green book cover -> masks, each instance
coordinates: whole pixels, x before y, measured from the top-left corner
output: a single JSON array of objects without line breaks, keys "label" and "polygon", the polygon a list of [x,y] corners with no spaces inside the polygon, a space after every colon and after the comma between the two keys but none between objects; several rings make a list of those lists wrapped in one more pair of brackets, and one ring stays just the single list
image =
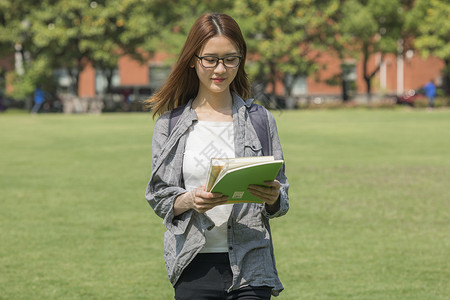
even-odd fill
[{"label": "green book cover", "polygon": [[229,197],[228,203],[250,202],[257,203],[263,203],[263,201],[251,194],[248,190],[249,185],[254,184],[263,186],[265,181],[271,181],[275,179],[283,163],[283,160],[271,160],[273,161],[259,162],[230,169],[220,174],[212,188],[211,192],[221,193]]}]

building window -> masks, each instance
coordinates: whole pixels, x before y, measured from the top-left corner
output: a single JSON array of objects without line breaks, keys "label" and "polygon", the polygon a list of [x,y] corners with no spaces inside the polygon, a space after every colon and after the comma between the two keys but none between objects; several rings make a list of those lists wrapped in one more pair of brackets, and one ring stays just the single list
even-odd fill
[{"label": "building window", "polygon": [[342,66],[341,67],[344,81],[356,81],[357,78],[356,67],[355,63],[344,63],[340,65]]},{"label": "building window", "polygon": [[[108,81],[107,76],[107,72],[101,69],[96,69],[95,85],[96,93],[99,94],[103,94],[107,93]],[[112,70],[111,84],[111,88],[114,87],[120,86],[120,78],[118,69],[117,69]]]},{"label": "building window", "polygon": [[155,89],[159,89],[164,83],[169,75],[171,70],[170,66],[151,65],[149,68],[149,84],[151,88]]},{"label": "building window", "polygon": [[356,82],[357,76],[356,69],[356,65],[354,61],[352,59],[341,64],[342,76],[343,81],[342,84],[342,91],[343,95],[342,96],[344,101],[346,101],[352,98],[356,95],[357,91]]},{"label": "building window", "polygon": [[292,92],[292,96],[298,96],[307,94],[307,77],[303,76],[296,76],[293,83]]},{"label": "building window", "polygon": [[73,84],[72,86],[73,81],[71,76],[66,68],[61,68],[53,70],[53,77],[57,86],[58,91],[73,93]]}]

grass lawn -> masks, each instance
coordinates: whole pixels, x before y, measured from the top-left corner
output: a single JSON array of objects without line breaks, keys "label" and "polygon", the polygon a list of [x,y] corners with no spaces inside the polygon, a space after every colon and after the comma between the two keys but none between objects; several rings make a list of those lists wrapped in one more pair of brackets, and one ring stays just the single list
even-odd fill
[{"label": "grass lawn", "polygon": [[[285,153],[290,190],[290,210],[287,216],[271,221],[279,275],[286,289],[277,299],[448,299],[450,292],[450,110],[377,110],[351,109],[346,110],[274,112]],[[153,121],[150,114],[56,115],[40,115],[2,114],[0,121],[0,299],[173,299],[173,292],[166,275],[163,257],[163,225],[143,197],[150,171],[151,140]]]}]

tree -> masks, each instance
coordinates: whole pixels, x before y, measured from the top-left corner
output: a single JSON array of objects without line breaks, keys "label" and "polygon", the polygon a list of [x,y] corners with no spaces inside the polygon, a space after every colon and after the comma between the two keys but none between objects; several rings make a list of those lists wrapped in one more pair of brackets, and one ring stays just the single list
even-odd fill
[{"label": "tree", "polygon": [[349,58],[355,56],[360,53],[349,47],[350,40],[347,35],[343,34],[341,28],[343,16],[343,6],[344,0],[334,0],[329,2],[327,10],[327,15],[328,19],[325,24],[325,25],[320,28],[320,37],[318,46],[321,51],[327,51],[328,53],[337,57],[341,63],[341,69],[339,74],[335,74],[330,78],[326,79],[328,84],[336,85],[341,84],[342,100],[347,102],[350,98],[349,94],[350,86],[348,78],[349,69],[350,71],[354,65],[345,61]]},{"label": "tree", "polygon": [[78,80],[81,71],[90,63],[109,74],[109,86],[113,71],[117,66],[118,58],[127,53],[137,59],[143,60],[142,52],[139,50],[149,37],[157,33],[154,18],[157,8],[154,3],[159,1],[131,0],[126,1],[112,0],[99,2],[93,1],[60,0],[56,1],[47,0],[35,5],[27,1],[0,2],[1,8],[6,13],[0,14],[0,46],[13,48],[18,42],[22,47],[22,53],[28,53],[23,74],[16,74],[15,86],[16,96],[20,97],[31,93],[39,81],[46,82],[51,81],[53,69],[64,67],[71,76],[73,85],[73,92],[78,93]]},{"label": "tree", "polygon": [[185,0],[177,1],[157,0],[150,6],[155,19],[155,34],[147,36],[143,48],[146,52],[153,53],[159,51],[163,51],[170,55],[165,63],[170,64],[175,61],[185,41],[189,31],[197,18],[204,13],[217,12],[229,12],[232,6],[232,1],[214,0]]},{"label": "tree", "polygon": [[275,84],[279,81],[284,82],[285,92],[288,100],[287,107],[292,108],[293,104],[291,97],[294,79],[300,76],[306,76],[316,70],[317,66],[314,61],[317,54],[316,50],[320,37],[321,28],[325,26],[332,10],[329,5],[330,1],[268,0],[257,1],[251,0],[234,0],[233,14],[239,22],[246,38],[250,55],[249,72],[253,80],[265,87],[268,83],[272,88],[270,93],[275,94]]},{"label": "tree", "polygon": [[406,24],[406,27],[411,33],[416,35],[414,46],[419,50],[422,55],[426,57],[430,55],[440,58],[444,61],[445,67],[442,72],[443,78],[443,83],[447,93],[450,93],[450,10],[450,6],[446,0],[417,0],[415,6],[408,16]]},{"label": "tree", "polygon": [[35,57],[49,57],[50,68],[65,67],[71,76],[74,84],[74,92],[78,92],[78,80],[81,72],[89,62],[99,68],[108,72],[109,86],[112,75],[112,70],[117,67],[118,59],[126,53],[138,58],[142,57],[137,49],[144,43],[146,36],[152,34],[154,27],[153,17],[151,13],[146,14],[149,6],[143,1],[139,0],[127,1],[111,0],[103,3],[61,0],[56,2],[47,0],[42,3],[39,9],[30,13],[33,41],[36,46]]},{"label": "tree", "polygon": [[36,72],[27,73],[30,66],[30,47],[31,45],[29,31],[30,23],[26,15],[39,4],[23,0],[16,1],[0,1],[0,57],[9,57],[14,56],[15,71],[2,72],[7,79],[6,82],[19,84],[14,90],[16,98],[26,99],[26,107],[31,108],[31,100],[30,95],[34,89],[37,76]]},{"label": "tree", "polygon": [[339,22],[339,48],[349,50],[355,55],[359,52],[362,57],[363,71],[363,77],[366,83],[366,90],[369,101],[371,97],[371,86],[373,78],[379,70],[383,59],[383,55],[378,64],[373,70],[369,70],[369,58],[376,53],[386,54],[387,53],[397,53],[397,45],[398,41],[401,37],[401,33],[403,16],[403,6],[400,0],[349,0],[342,3],[342,16]]}]

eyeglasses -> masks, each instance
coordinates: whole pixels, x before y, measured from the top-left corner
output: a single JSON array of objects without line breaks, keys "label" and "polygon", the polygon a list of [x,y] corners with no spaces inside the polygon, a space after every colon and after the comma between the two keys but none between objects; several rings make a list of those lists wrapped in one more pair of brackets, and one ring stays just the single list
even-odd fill
[{"label": "eyeglasses", "polygon": [[222,61],[223,65],[228,68],[234,68],[238,67],[241,61],[242,57],[240,56],[228,56],[220,58],[221,57],[211,56],[202,56],[202,57],[195,55],[200,61],[202,66],[205,68],[214,68],[218,65],[219,61]]}]

